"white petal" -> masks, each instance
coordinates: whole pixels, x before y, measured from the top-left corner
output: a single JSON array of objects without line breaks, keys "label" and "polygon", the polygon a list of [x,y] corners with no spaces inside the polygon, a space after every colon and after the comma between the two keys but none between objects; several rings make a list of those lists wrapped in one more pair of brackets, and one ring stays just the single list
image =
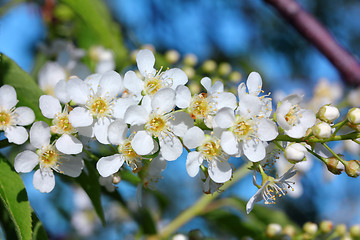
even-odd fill
[{"label": "white petal", "polygon": [[132,141],[131,140],[131,145],[133,149],[137,154],[142,155],[146,155],[150,153],[154,148],[154,142],[151,136],[145,131],[140,131],[136,133]]},{"label": "white petal", "polygon": [[218,110],[222,108],[227,107],[233,109],[235,109],[237,106],[237,102],[236,97],[234,94],[227,92],[224,92],[217,94],[215,98],[213,99],[216,103],[216,107]]},{"label": "white petal", "polygon": [[133,105],[129,107],[125,113],[124,117],[124,121],[129,124],[132,125],[136,125],[145,124],[147,120],[148,116],[148,114],[145,108],[141,106],[135,105]]},{"label": "white petal", "polygon": [[227,161],[212,161],[209,165],[208,172],[210,177],[214,182],[219,183],[223,183],[229,180],[231,180],[230,179],[232,175],[232,169],[230,165]]},{"label": "white petal", "polygon": [[269,184],[269,181],[267,181],[255,194],[251,197],[246,206],[247,215],[248,214],[249,214],[253,208],[253,207],[256,201],[257,202],[262,200],[262,192],[263,192],[265,187]]},{"label": "white petal", "polygon": [[46,123],[42,121],[38,121],[33,124],[30,130],[30,143],[36,148],[41,148],[42,146],[46,146],[50,144],[50,140],[51,136],[50,129],[47,123]]},{"label": "white petal", "polygon": [[82,152],[83,146],[81,142],[75,137],[71,135],[65,134],[63,134],[56,142],[56,148],[61,152],[65,154],[77,154],[81,152]]},{"label": "white petal", "polygon": [[177,107],[182,108],[186,108],[190,105],[191,99],[191,93],[188,87],[181,85],[179,85],[176,89],[176,93],[175,102]]},{"label": "white petal", "polygon": [[83,161],[80,157],[67,156],[67,159],[63,159],[61,164],[58,167],[61,173],[72,177],[78,177],[81,173],[82,170],[84,166]]},{"label": "white petal", "polygon": [[135,72],[131,71],[129,71],[125,73],[124,80],[124,87],[136,95],[139,95],[144,88],[144,82],[137,76]]},{"label": "white petal", "polygon": [[117,172],[123,164],[124,163],[124,159],[120,154],[116,154],[114,155],[100,158],[96,165],[96,167],[100,175],[104,177],[107,177]]},{"label": "white petal", "polygon": [[34,188],[38,190],[43,193],[48,193],[52,191],[55,186],[55,177],[51,169],[44,169],[42,172],[39,168],[34,174],[33,178],[33,182]]},{"label": "white petal", "polygon": [[31,151],[27,150],[25,150],[17,155],[15,158],[14,163],[14,167],[17,172],[21,172],[26,173],[32,171],[34,168],[39,162],[39,156],[35,153]]},{"label": "white petal", "polygon": [[200,146],[201,144],[205,139],[205,135],[203,131],[199,127],[195,126],[194,126],[187,131],[183,138],[183,142],[185,146],[191,149]]},{"label": "white petal", "polygon": [[265,158],[266,154],[266,150],[265,146],[263,142],[258,140],[259,139],[252,139],[243,143],[243,150],[245,155],[249,160],[253,162],[257,162],[262,160]]},{"label": "white petal", "polygon": [[260,74],[256,72],[251,72],[248,77],[247,79],[247,83],[246,84],[248,88],[250,94],[257,96],[260,92],[262,88],[262,80]]},{"label": "white petal", "polygon": [[172,118],[169,121],[173,127],[173,133],[178,136],[181,137],[183,137],[189,128],[193,127],[194,125],[194,121],[187,112],[176,112],[172,114]]},{"label": "white petal", "polygon": [[151,114],[153,110],[151,105],[152,99],[149,95],[145,95],[142,99],[141,102],[141,106],[145,108],[149,116],[150,112]]},{"label": "white petal", "polygon": [[306,128],[309,128],[313,126],[314,126],[315,122],[316,122],[316,118],[315,113],[311,110],[305,110],[301,112],[302,117],[298,120],[300,120],[300,123],[298,123],[302,125]]},{"label": "white petal", "polygon": [[175,92],[173,89],[169,88],[163,88],[156,92],[156,93],[153,97],[151,104],[153,110],[161,114],[169,112],[175,107]]},{"label": "white petal", "polygon": [[83,127],[90,126],[93,122],[93,118],[88,110],[82,107],[76,107],[69,113],[69,117],[68,118],[73,127],[77,128],[78,127]]},{"label": "white petal", "polygon": [[116,72],[114,71],[110,71],[105,73],[103,73],[99,83],[100,87],[100,93],[101,97],[105,97],[105,96],[109,99],[111,99],[115,97],[119,94],[120,94],[123,89],[121,76]]},{"label": "white petal", "polygon": [[234,124],[235,119],[234,110],[230,108],[226,107],[221,109],[216,113],[214,120],[216,123],[218,127],[226,129],[230,127]]},{"label": "white petal", "polygon": [[222,93],[224,90],[224,84],[220,81],[216,81],[211,88],[211,91],[207,93],[213,94],[216,93]]},{"label": "white petal", "polygon": [[19,145],[25,143],[28,138],[28,134],[25,128],[20,126],[12,126],[14,127],[7,128],[5,131],[5,136],[8,140],[10,143],[14,143]]},{"label": "white petal", "polygon": [[246,88],[245,83],[241,82],[243,83],[240,83],[237,90],[238,96],[240,98],[247,94],[246,92]]},{"label": "white petal", "polygon": [[117,120],[111,123],[108,128],[108,138],[111,144],[119,145],[123,143],[127,136],[128,128],[127,124],[121,119],[117,119]]},{"label": "white petal", "polygon": [[270,141],[276,138],[278,134],[277,128],[276,124],[272,121],[268,119],[264,118],[261,118],[258,124],[257,136],[258,136],[260,140],[265,141]]},{"label": "white petal", "polygon": [[210,92],[212,83],[211,79],[209,77],[206,77],[202,78],[200,82],[203,87],[205,88],[208,93]]},{"label": "white petal", "polygon": [[38,79],[39,87],[45,92],[50,90],[54,88],[57,83],[61,80],[65,80],[66,78],[66,72],[65,70],[59,63],[55,62],[47,62],[40,70],[38,74]]},{"label": "white petal", "polygon": [[190,177],[194,177],[198,174],[200,165],[201,165],[199,160],[200,156],[200,153],[195,151],[193,152],[188,153],[186,161],[186,169]]},{"label": "white petal", "polygon": [[94,137],[93,126],[94,125],[91,125],[87,127],[77,127],[78,133],[80,135],[90,138]]},{"label": "white petal", "polygon": [[259,114],[261,109],[261,102],[258,97],[257,97],[253,95],[247,94],[245,95],[239,99],[239,106],[237,110],[238,110],[240,114],[239,115],[243,116],[252,117]]},{"label": "white petal", "polygon": [[291,106],[292,106],[290,102],[283,102],[278,107],[276,111],[276,119],[279,126],[285,130],[289,130],[291,127],[287,122],[285,118],[286,115],[289,111]]},{"label": "white petal", "polygon": [[288,130],[284,130],[286,135],[287,135],[293,138],[300,138],[304,137],[306,133],[308,128],[303,126],[304,125],[299,124],[294,126]]},{"label": "white petal", "polygon": [[165,160],[171,161],[175,160],[180,157],[183,151],[183,147],[180,141],[177,137],[169,137],[169,136],[162,139],[159,139],[160,147],[160,151],[162,155]]},{"label": "white petal", "polygon": [[105,60],[98,62],[95,68],[95,71],[98,73],[104,73],[111,70],[115,70],[115,64],[113,60]]},{"label": "white petal", "polygon": [[94,92],[97,92],[99,87],[99,83],[102,76],[102,74],[96,73],[94,74],[92,74],[88,76],[84,79],[84,82],[87,83]]},{"label": "white petal", "polygon": [[155,74],[155,70],[153,67],[155,63],[155,59],[154,55],[150,50],[146,49],[142,50],[140,50],[137,55],[136,58],[137,65],[140,72],[143,76],[147,76],[149,74],[153,75]]},{"label": "white petal", "polygon": [[302,99],[302,96],[301,96],[297,94],[292,94],[290,95],[289,95],[281,100],[281,102],[285,102],[288,101],[291,105],[295,105],[301,103]]},{"label": "white petal", "polygon": [[178,86],[186,84],[188,82],[188,78],[185,72],[182,70],[178,68],[173,68],[164,72],[162,76],[167,82],[172,83],[171,87],[174,91]]},{"label": "white petal", "polygon": [[59,102],[65,103],[69,102],[71,100],[67,92],[67,82],[64,80],[60,80],[55,86],[54,90],[55,96],[61,101]]},{"label": "white petal", "polygon": [[100,143],[105,144],[110,144],[109,140],[108,139],[108,127],[112,121],[110,119],[106,118],[102,119],[98,119],[98,120],[94,125],[94,134],[96,138]]},{"label": "white petal", "polygon": [[129,107],[133,105],[137,105],[137,103],[134,99],[130,98],[121,98],[117,99],[113,106],[113,117],[115,118],[119,118],[124,119],[124,117],[125,113],[128,108]]},{"label": "white petal", "polygon": [[60,103],[58,99],[52,96],[48,95],[42,95],[39,100],[39,106],[41,111],[43,115],[47,118],[53,119],[54,118],[56,114],[58,114],[62,112],[62,109]]},{"label": "white petal", "polygon": [[69,96],[75,103],[80,104],[86,104],[90,96],[90,87],[87,83],[82,80],[78,78],[73,78],[69,80],[66,85],[66,89]]},{"label": "white petal", "polygon": [[2,107],[9,110],[17,104],[17,97],[15,89],[12,86],[8,85],[2,85],[4,86],[0,87],[0,107]]},{"label": "white petal", "polygon": [[222,133],[221,138],[221,147],[226,154],[233,155],[239,154],[239,149],[238,142],[236,138],[232,132],[226,131]]}]

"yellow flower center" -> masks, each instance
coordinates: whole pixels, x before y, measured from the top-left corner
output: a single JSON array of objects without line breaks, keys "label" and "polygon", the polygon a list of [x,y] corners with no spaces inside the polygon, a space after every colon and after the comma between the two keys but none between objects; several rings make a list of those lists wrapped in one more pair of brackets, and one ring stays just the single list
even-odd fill
[{"label": "yellow flower center", "polygon": [[40,158],[40,164],[41,168],[45,167],[49,167],[54,169],[56,170],[58,166],[58,163],[60,158],[59,154],[53,145],[46,148],[39,150],[38,154]]},{"label": "yellow flower center", "polygon": [[189,108],[191,117],[194,119],[203,119],[207,117],[210,112],[211,112],[212,108],[211,104],[208,102],[207,95],[206,93],[204,93],[194,96],[190,104]]},{"label": "yellow flower center", "polygon": [[121,145],[120,149],[121,153],[125,156],[126,159],[131,161],[132,160],[139,158],[141,157],[133,150],[133,149],[131,145],[131,141],[127,140]]},{"label": "yellow flower center", "polygon": [[291,107],[288,112],[284,117],[286,121],[289,125],[294,125],[296,122],[299,116],[298,111],[299,113],[300,108],[297,104],[292,106]]},{"label": "yellow flower center", "polygon": [[213,137],[207,136],[206,139],[201,146],[199,146],[198,150],[207,161],[211,161],[217,158],[223,154],[220,144],[220,139],[215,138]]},{"label": "yellow flower center", "polygon": [[253,126],[252,128],[251,120],[246,120],[239,116],[236,116],[236,120],[231,130],[234,134],[238,140],[244,140],[248,138],[254,131]]},{"label": "yellow flower center", "polygon": [[147,95],[153,95],[159,90],[164,87],[164,83],[163,82],[159,77],[160,76],[156,76],[145,80],[144,86],[144,90]]},{"label": "yellow flower center", "polygon": [[107,100],[101,97],[95,97],[97,98],[92,98],[88,101],[87,106],[90,112],[94,117],[99,118],[103,118],[111,114],[110,102]]},{"label": "yellow flower center", "polygon": [[1,112],[0,110],[0,130],[4,130],[6,127],[11,125],[11,114],[10,112],[6,110],[2,110]]},{"label": "yellow flower center", "polygon": [[167,134],[170,130],[167,124],[168,118],[170,117],[163,115],[162,115],[155,113],[151,113],[153,114],[150,114],[148,122],[145,125],[145,129],[151,133],[156,137],[163,133]]},{"label": "yellow flower center", "polygon": [[67,112],[65,112],[58,115],[53,119],[52,124],[53,125],[51,128],[52,132],[59,134],[69,133],[67,134],[69,134],[77,132],[75,128],[74,129],[69,121],[68,116],[69,116]]}]

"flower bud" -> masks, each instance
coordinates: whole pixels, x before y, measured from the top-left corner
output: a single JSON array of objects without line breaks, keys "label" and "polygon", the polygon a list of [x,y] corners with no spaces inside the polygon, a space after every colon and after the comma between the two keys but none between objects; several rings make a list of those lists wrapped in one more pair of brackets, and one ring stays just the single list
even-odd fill
[{"label": "flower bud", "polygon": [[186,54],[184,57],[184,64],[190,66],[195,66],[197,64],[198,60],[196,55],[192,54]]},{"label": "flower bud", "polygon": [[327,169],[332,173],[336,175],[337,175],[341,174],[342,170],[343,170],[342,165],[337,158],[333,156],[334,157],[330,157],[326,159],[326,161]]},{"label": "flower bud", "polygon": [[121,179],[121,178],[118,174],[114,174],[113,176],[112,183],[116,185],[116,184],[120,183]]},{"label": "flower bud", "polygon": [[355,124],[359,124],[360,122],[360,109],[358,108],[353,108],[349,110],[347,114],[347,119],[348,119],[350,123]]},{"label": "flower bud", "polygon": [[222,76],[227,75],[231,72],[232,68],[230,64],[226,62],[221,63],[219,64],[219,68],[218,70],[220,75]]},{"label": "flower bud", "polygon": [[193,67],[189,66],[184,66],[182,69],[188,77],[190,79],[192,79],[195,75],[195,69]]},{"label": "flower bud", "polygon": [[345,172],[346,172],[348,176],[353,177],[355,178],[359,176],[360,172],[360,166],[359,161],[355,160],[351,160],[347,162],[346,163],[345,168]]},{"label": "flower bud", "polygon": [[352,227],[351,225],[349,232],[351,237],[357,238],[360,237],[360,225],[353,225]]},{"label": "flower bud", "polygon": [[234,82],[237,83],[235,82],[240,82],[242,78],[242,77],[241,73],[237,71],[234,71],[230,73],[229,77],[230,81]]},{"label": "flower bud", "polygon": [[317,224],[310,222],[306,222],[303,227],[304,232],[310,234],[310,235],[314,235],[318,230],[318,228]]},{"label": "flower bud", "polygon": [[177,234],[173,236],[172,240],[188,240],[189,239],[186,235],[182,234]]},{"label": "flower bud", "polygon": [[333,106],[325,105],[319,109],[318,114],[319,119],[325,122],[329,122],[328,123],[332,122],[337,119],[340,115],[339,109]]},{"label": "flower bud", "polygon": [[279,224],[273,223],[272,223],[268,225],[266,229],[266,236],[270,238],[276,237],[277,236],[281,234],[282,228]]},{"label": "flower bud", "polygon": [[360,124],[353,124],[349,122],[348,121],[347,126],[348,126],[354,130],[360,132]]},{"label": "flower bud", "polygon": [[331,126],[328,123],[324,122],[320,122],[314,126],[312,131],[313,131],[314,136],[321,139],[325,139],[330,137],[332,132]]},{"label": "flower bud", "polygon": [[180,58],[180,55],[178,51],[174,50],[170,50],[165,53],[165,57],[168,62],[172,64],[176,63]]},{"label": "flower bud", "polygon": [[335,231],[337,234],[337,235],[341,237],[346,235],[347,231],[347,228],[345,224],[340,224],[335,227]]},{"label": "flower bud", "polygon": [[324,233],[328,233],[332,231],[333,225],[334,224],[330,221],[322,221],[320,224],[320,231]]},{"label": "flower bud", "polygon": [[217,65],[215,61],[213,60],[208,60],[204,62],[202,66],[203,70],[208,73],[214,72],[216,69]]},{"label": "flower bud", "polygon": [[296,231],[295,227],[291,226],[292,225],[288,225],[284,227],[282,233],[291,237],[294,237],[296,235]]},{"label": "flower bud", "polygon": [[290,162],[295,163],[303,160],[305,156],[305,152],[307,151],[305,147],[299,143],[295,143],[288,145],[285,149],[285,158]]}]

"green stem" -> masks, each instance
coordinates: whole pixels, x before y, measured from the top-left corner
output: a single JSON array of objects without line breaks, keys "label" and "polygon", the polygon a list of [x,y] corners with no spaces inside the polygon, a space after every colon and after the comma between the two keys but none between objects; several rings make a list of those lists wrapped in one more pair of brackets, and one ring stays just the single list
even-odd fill
[{"label": "green stem", "polygon": [[326,149],[330,151],[331,154],[333,154],[333,156],[335,156],[345,167],[347,163],[337,154],[329,147],[328,147],[326,143],[322,143],[322,144]]},{"label": "green stem", "polygon": [[316,153],[310,149],[306,148],[309,153],[310,153],[322,161],[326,164],[327,164],[327,162],[325,158]]},{"label": "green stem", "polygon": [[351,140],[358,144],[360,144],[360,141],[356,140],[357,139],[353,139]]},{"label": "green stem", "polygon": [[92,159],[96,161],[100,160],[99,159],[98,157],[91,152],[87,150],[84,148],[83,147],[83,151]]},{"label": "green stem", "polygon": [[333,126],[335,129],[336,127],[336,129],[332,135],[330,136],[332,137],[336,136],[336,134],[348,121],[346,117],[343,121],[338,123]]},{"label": "green stem", "polygon": [[[353,132],[351,133],[342,135],[332,136],[330,138],[324,139],[319,139],[315,137],[311,137],[307,140],[304,142],[310,143],[324,143],[334,141],[347,140],[351,140],[355,139],[360,138],[360,133],[358,132]],[[292,138],[286,135],[280,135],[273,141],[281,141],[296,142],[300,143],[305,141],[303,140],[305,139],[300,139]]]},{"label": "green stem", "polygon": [[[218,197],[220,193],[216,192],[211,195],[210,194],[204,195],[193,205],[189,208],[184,211],[179,215],[164,228],[160,233],[160,237],[164,239],[167,238],[179,228],[189,221],[193,218],[202,213],[210,203]],[[252,163],[248,163],[243,165],[243,166],[234,172],[232,180],[225,183],[221,188],[222,192],[227,189],[236,183],[241,179],[249,172],[248,169]]]},{"label": "green stem", "polygon": [[0,149],[3,148],[11,146],[11,142],[10,144],[7,139],[2,139],[4,140],[0,140]]},{"label": "green stem", "polygon": [[274,141],[274,143],[280,150],[285,151],[285,150],[278,141]]}]

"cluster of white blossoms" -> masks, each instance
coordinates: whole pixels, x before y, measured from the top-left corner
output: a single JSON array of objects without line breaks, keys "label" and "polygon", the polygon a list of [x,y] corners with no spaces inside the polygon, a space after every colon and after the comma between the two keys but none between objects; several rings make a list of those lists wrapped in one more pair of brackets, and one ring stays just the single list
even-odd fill
[{"label": "cluster of white blossoms", "polygon": [[[226,182],[232,179],[234,167],[229,161],[230,157],[240,157],[253,163],[254,177],[254,185],[260,189],[248,202],[247,213],[251,211],[255,202],[264,199],[267,204],[273,202],[276,195],[285,195],[287,186],[291,188],[292,178],[296,173],[294,165],[305,160],[307,152],[313,150],[306,140],[315,139],[319,142],[331,136],[337,127],[346,123],[334,125],[333,121],[340,116],[337,109],[328,105],[317,114],[302,107],[302,97],[296,94],[287,96],[280,101],[274,113],[270,94],[264,94],[261,76],[255,72],[250,73],[246,82],[238,85],[237,96],[224,90],[224,85],[219,80],[214,83],[207,76],[200,81],[206,92],[193,95],[186,85],[188,78],[184,71],[178,68],[155,70],[155,55],[149,50],[140,50],[136,57],[138,72],[127,71],[123,78],[115,71],[93,74],[83,79],[75,76],[59,81],[55,87],[55,96],[44,95],[39,98],[40,109],[44,117],[48,118],[52,125],[39,121],[34,123],[30,130],[30,142],[35,151],[25,150],[16,156],[14,164],[16,172],[29,172],[36,168],[33,180],[34,187],[42,192],[51,192],[55,185],[55,176],[53,171],[74,177],[80,176],[84,166],[81,153],[93,140],[105,145],[110,145],[115,152],[111,155],[102,157],[95,163],[100,176],[110,179],[125,163],[134,173],[142,171],[142,184],[146,185],[159,178],[166,165],[166,161],[176,161],[182,154],[185,148],[188,152],[185,164],[189,175],[194,178],[199,172],[204,183],[204,192],[209,193],[216,191]],[[6,85],[0,88],[0,130],[4,131],[10,143],[23,144],[29,136],[23,125],[30,125],[34,120],[34,113],[26,107],[14,108],[17,103],[15,89]],[[287,160],[291,163],[287,172],[278,178],[266,174],[266,166],[271,158],[280,151],[284,152]],[[348,121],[359,129],[360,110],[355,109],[348,113]],[[261,185],[256,184],[256,176],[260,172],[262,179]]]}]

